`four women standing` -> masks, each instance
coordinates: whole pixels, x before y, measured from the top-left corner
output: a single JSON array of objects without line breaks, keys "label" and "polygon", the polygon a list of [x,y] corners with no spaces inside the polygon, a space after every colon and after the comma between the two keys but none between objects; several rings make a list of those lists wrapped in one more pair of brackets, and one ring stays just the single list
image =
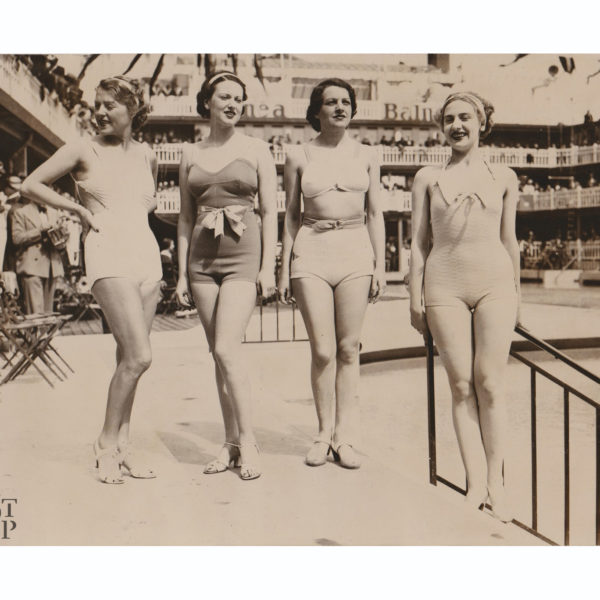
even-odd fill
[{"label": "four women standing", "polygon": [[[453,153],[446,166],[422,168],[413,184],[413,236],[410,280],[412,325],[423,333],[430,328],[448,374],[453,398],[453,417],[468,480],[467,502],[475,507],[488,500],[501,520],[511,519],[503,483],[506,425],[501,383],[519,307],[519,254],[515,236],[517,181],[511,169],[491,167],[478,152],[479,140],[490,131],[492,106],[473,92],[449,95],[441,110],[441,127]],[[327,79],[313,89],[306,117],[319,135],[294,151],[289,151],[285,167],[286,213],[278,291],[284,303],[296,299],[306,325],[312,352],[311,381],[320,429],[304,461],[314,467],[325,463],[329,453],[346,468],[359,468],[360,460],[354,449],[358,434],[358,361],[360,333],[368,302],[374,302],[385,292],[384,224],[379,200],[380,176],[376,152],[350,139],[346,131],[357,109],[354,89],[342,79]],[[210,121],[210,134],[202,143],[185,145],[180,166],[181,211],[178,226],[179,302],[196,307],[215,361],[215,373],[225,430],[224,446],[204,472],[214,474],[239,465],[241,479],[256,479],[261,473],[258,448],[252,426],[250,389],[240,346],[258,294],[265,298],[275,294],[275,252],[277,237],[276,173],[268,144],[236,132],[246,98],[246,86],[235,74],[221,71],[205,81],[197,97],[198,112]],[[149,478],[156,475],[129,446],[129,426],[137,381],[151,363],[149,333],[158,298],[161,267],[158,248],[146,216],[155,207],[156,159],[148,146],[132,141],[132,132],[143,124],[148,110],[138,83],[122,76],[102,80],[97,89],[95,108],[99,134],[92,139],[65,145],[25,180],[22,192],[33,200],[76,213],[89,232],[85,240],[86,271],[95,297],[101,306],[117,342],[117,367],[110,385],[104,426],[94,446],[100,478],[105,483],[123,483],[122,468],[134,477]],[[68,172],[74,177],[81,204],[75,204],[51,190],[50,184]],[[478,468],[478,454],[486,458],[486,471]]]}]

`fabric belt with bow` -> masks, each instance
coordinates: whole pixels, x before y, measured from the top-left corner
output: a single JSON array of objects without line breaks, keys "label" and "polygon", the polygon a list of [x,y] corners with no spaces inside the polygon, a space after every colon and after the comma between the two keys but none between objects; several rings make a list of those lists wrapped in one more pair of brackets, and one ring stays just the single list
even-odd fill
[{"label": "fabric belt with bow", "polygon": [[329,219],[325,219],[321,220],[308,217],[303,217],[303,224],[312,228],[317,231],[322,232],[330,230],[342,229],[345,228],[360,227],[365,224],[365,220],[363,216],[354,218],[337,220]]},{"label": "fabric belt with bow", "polygon": [[241,237],[247,226],[243,223],[243,219],[247,211],[252,209],[244,205],[230,205],[219,208],[207,206],[200,206],[199,211],[203,213],[207,213],[204,218],[202,224],[206,227],[214,230],[214,236],[218,237],[224,234],[225,218],[234,233]]}]

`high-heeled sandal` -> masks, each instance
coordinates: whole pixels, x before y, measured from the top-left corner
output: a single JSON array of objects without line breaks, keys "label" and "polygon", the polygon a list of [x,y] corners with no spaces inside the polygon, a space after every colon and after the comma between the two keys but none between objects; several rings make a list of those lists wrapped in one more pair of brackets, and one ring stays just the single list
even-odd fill
[{"label": "high-heeled sandal", "polygon": [[[361,462],[356,453],[352,445],[346,442],[337,442],[336,447],[332,446],[333,457],[335,462],[339,462],[342,467],[350,469],[357,469],[361,467]],[[343,451],[339,451],[343,448]]]},{"label": "high-heeled sandal", "polygon": [[305,464],[315,467],[324,465],[327,461],[327,457],[331,452],[332,450],[330,442],[318,439],[315,439],[305,458]]},{"label": "high-heeled sandal", "polygon": [[227,449],[229,455],[229,459],[226,463],[218,457],[214,459],[206,465],[203,472],[206,474],[214,474],[226,471],[230,466],[237,467],[240,456],[239,445],[231,442],[224,442],[221,451]]},{"label": "high-heeled sandal", "polygon": [[504,488],[499,497],[494,497],[490,492],[489,497],[489,502],[491,509],[491,513],[493,517],[504,523],[510,523],[513,519],[513,514],[512,509],[506,495]]},{"label": "high-heeled sandal", "polygon": [[145,462],[144,457],[137,452],[131,450],[131,445],[128,443],[119,446],[119,450],[121,454],[121,465],[126,468],[130,476],[134,478],[147,479],[156,478],[156,474]]},{"label": "high-heeled sandal", "polygon": [[260,454],[260,452],[257,444],[250,444],[246,445],[239,445],[240,457],[240,478],[243,480],[251,480],[259,478],[262,474],[258,466],[248,462],[244,462],[243,457],[243,449],[246,448],[252,447],[256,448],[257,454]]},{"label": "high-heeled sandal", "polygon": [[121,472],[121,456],[117,446],[101,449],[98,440],[96,440],[93,445],[93,449],[96,461],[95,467],[98,471],[100,481],[109,484],[124,484]]},{"label": "high-heeled sandal", "polygon": [[487,487],[484,488],[474,489],[469,489],[464,498],[464,502],[467,507],[472,508],[478,510],[482,509],[485,505],[488,498],[488,492]]}]

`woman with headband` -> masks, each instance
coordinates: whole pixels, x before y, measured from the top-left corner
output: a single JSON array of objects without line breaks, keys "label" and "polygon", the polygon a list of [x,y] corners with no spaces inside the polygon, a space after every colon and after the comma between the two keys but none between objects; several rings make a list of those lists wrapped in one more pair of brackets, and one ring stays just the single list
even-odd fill
[{"label": "woman with headband", "polygon": [[440,112],[441,128],[452,151],[449,161],[442,167],[425,167],[418,172],[413,183],[412,225],[413,229],[410,271],[410,300],[411,324],[422,334],[431,331],[448,376],[452,397],[453,419],[467,478],[466,504],[478,508],[488,500],[496,517],[505,522],[513,518],[504,485],[504,460],[506,448],[506,410],[503,384],[513,330],[519,319],[520,293],[520,263],[515,227],[518,186],[516,174],[505,166],[490,166],[482,156],[478,142],[491,131],[493,106],[475,93],[454,93],[445,100]]},{"label": "woman with headband", "polygon": [[[151,365],[151,351],[149,334],[159,295],[159,284],[162,274],[158,245],[148,223],[148,213],[156,207],[155,195],[157,166],[154,154],[148,146],[134,141],[131,134],[145,123],[148,110],[142,91],[136,81],[123,77],[112,77],[101,80],[96,90],[95,115],[98,133],[95,137],[65,145],[30,175],[23,184],[23,194],[38,202],[70,211],[79,216],[87,233],[84,244],[86,273],[94,295],[104,314],[117,344],[117,365],[109,387],[104,426],[94,445],[96,463],[102,483],[123,484],[122,469],[132,477],[152,479],[156,475],[143,455],[131,450],[129,442],[130,422],[136,387],[141,376]],[[81,206],[54,192],[49,185],[67,173],[74,177]]]},{"label": "woman with headband", "polygon": [[[202,142],[184,145],[180,168],[181,208],[178,225],[178,247],[179,275],[177,294],[180,303],[189,307],[193,298],[215,361],[216,382],[224,421],[225,442],[217,457],[205,467],[204,473],[213,474],[226,471],[230,465],[240,466],[240,479],[249,480],[260,477],[259,452],[252,426],[251,399],[248,376],[243,360],[242,339],[256,302],[257,290],[265,298],[275,294],[275,252],[277,236],[276,179],[275,165],[267,144],[260,140],[235,132],[247,98],[245,84],[233,73],[219,72],[204,82],[197,96],[197,111],[210,121],[210,134]],[[256,193],[262,226],[258,225],[254,210]]]},{"label": "woman with headband", "polygon": [[[283,238],[282,265],[279,280],[279,292],[283,301],[289,302],[293,293],[304,319],[311,345],[311,381],[320,430],[305,458],[307,466],[325,465],[329,453],[345,468],[358,468],[361,462],[353,447],[357,440],[359,357],[360,334],[368,302],[374,302],[383,294],[385,287],[384,223],[379,200],[380,170],[375,151],[352,140],[346,131],[356,111],[355,91],[348,83],[340,79],[327,79],[313,88],[306,118],[319,135],[296,152],[288,154],[284,175],[287,206]],[[304,214],[301,219],[301,195],[304,203]]]}]

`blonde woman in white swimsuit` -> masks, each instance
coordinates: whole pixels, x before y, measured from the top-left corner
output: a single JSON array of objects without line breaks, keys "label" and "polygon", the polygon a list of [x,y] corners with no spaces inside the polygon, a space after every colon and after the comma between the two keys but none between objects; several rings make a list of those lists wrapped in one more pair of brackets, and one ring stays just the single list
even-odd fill
[{"label": "blonde woman in white swimsuit", "polygon": [[491,131],[493,107],[477,94],[466,92],[449,95],[441,108],[440,119],[442,130],[452,150],[451,159],[442,167],[425,167],[418,172],[413,183],[412,226],[413,230],[410,272],[411,324],[422,333],[430,329],[448,376],[453,402],[453,420],[468,481],[467,504],[476,508],[489,500],[495,515],[503,521],[511,521],[511,510],[504,487],[504,462],[506,442],[506,414],[503,384],[513,330],[518,318],[520,299],[520,255],[515,232],[518,187],[515,172],[504,166],[490,166],[481,155],[478,141]]},{"label": "blonde woman in white swimsuit", "polygon": [[[138,380],[151,364],[151,352],[149,334],[157,303],[162,272],[158,245],[148,223],[148,213],[156,207],[155,197],[157,164],[152,150],[146,145],[133,141],[132,132],[140,128],[145,121],[148,110],[142,91],[136,81],[123,77],[112,77],[101,81],[96,91],[95,116],[99,132],[95,137],[65,145],[30,175],[23,184],[23,194],[38,202],[70,211],[79,216],[85,229],[89,228],[84,247],[86,272],[95,298],[101,307],[117,343],[117,366],[109,387],[104,426],[94,445],[96,464],[101,482],[113,484],[123,483],[123,471],[136,478],[152,478],[156,475],[144,456],[131,450],[129,443],[130,419]],[[82,205],[77,204],[55,193],[50,185],[68,172],[74,178]]]},{"label": "blonde woman in white swimsuit", "polygon": [[[354,448],[358,435],[358,414],[359,344],[362,325],[369,300],[374,302],[383,294],[385,287],[384,224],[379,200],[380,172],[376,151],[350,139],[346,131],[357,110],[354,89],[342,79],[330,79],[317,84],[312,93],[306,118],[319,134],[314,140],[288,155],[284,175],[287,207],[283,239],[282,266],[279,278],[279,292],[283,301],[290,301],[293,291],[307,328],[312,353],[311,380],[320,429],[304,461],[311,467],[325,464],[329,453],[345,468],[359,468],[361,461]],[[301,219],[301,195],[304,202],[304,214]]]}]

